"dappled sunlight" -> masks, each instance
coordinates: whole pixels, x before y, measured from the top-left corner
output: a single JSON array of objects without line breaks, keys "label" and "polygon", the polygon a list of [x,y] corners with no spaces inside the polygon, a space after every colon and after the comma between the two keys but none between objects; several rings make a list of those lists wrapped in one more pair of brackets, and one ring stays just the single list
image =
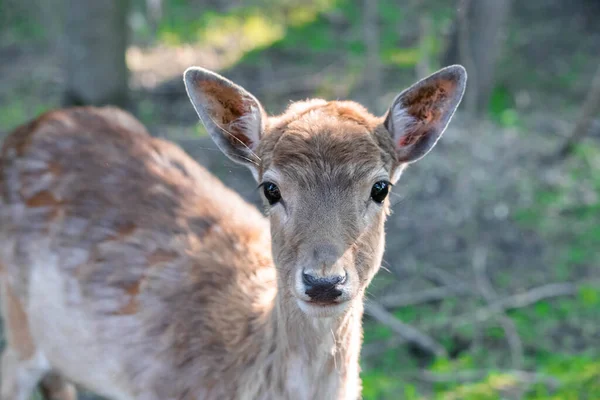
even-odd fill
[{"label": "dappled sunlight", "polygon": [[167,80],[178,77],[190,64],[216,70],[224,69],[238,63],[247,53],[265,48],[284,38],[289,28],[299,28],[316,20],[320,13],[334,6],[334,0],[315,0],[311,2],[295,4],[285,8],[277,4],[266,9],[261,9],[254,7],[238,7],[224,13],[208,11],[199,16],[198,20],[186,25],[182,30],[178,30],[178,24],[172,20],[159,28],[157,44],[149,47],[130,46],[127,53],[127,62],[133,74],[132,83],[134,87],[151,88]]},{"label": "dappled sunlight", "polygon": [[184,70],[191,65],[198,65],[206,68],[219,69],[225,65],[219,52],[215,49],[208,46],[197,47],[187,45],[172,46],[159,45],[145,49],[135,46],[131,46],[127,52],[127,63],[132,73],[131,82],[131,86],[135,88],[152,88],[165,81],[181,76]]},{"label": "dappled sunlight", "polygon": [[382,58],[385,63],[393,65],[402,66],[413,66],[419,62],[421,56],[419,48],[408,48],[406,49],[391,49],[385,52]]}]

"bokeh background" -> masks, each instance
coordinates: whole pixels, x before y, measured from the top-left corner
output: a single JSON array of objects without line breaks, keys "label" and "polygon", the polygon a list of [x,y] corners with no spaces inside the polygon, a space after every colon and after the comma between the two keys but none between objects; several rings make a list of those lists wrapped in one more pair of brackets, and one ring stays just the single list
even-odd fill
[{"label": "bokeh background", "polygon": [[269,113],[279,113],[292,101],[316,96],[328,99],[353,99],[383,115],[396,93],[439,68],[459,61],[468,69],[469,81],[464,101],[440,143],[425,159],[410,167],[395,190],[392,214],[388,222],[385,262],[369,291],[362,359],[363,399],[600,399],[600,0],[247,0],[0,0],[0,139],[18,125],[52,108],[83,104],[115,104],[132,111],[154,135],[171,139],[250,201],[259,205],[255,184],[247,170],[226,160],[207,136],[185,94],[181,73],[192,64],[214,69],[247,88],[261,100]]}]

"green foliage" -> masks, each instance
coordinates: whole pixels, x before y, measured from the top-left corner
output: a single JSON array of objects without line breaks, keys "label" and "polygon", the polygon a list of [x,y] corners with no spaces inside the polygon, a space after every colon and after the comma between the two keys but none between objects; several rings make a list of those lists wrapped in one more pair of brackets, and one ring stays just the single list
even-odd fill
[{"label": "green foliage", "polygon": [[237,8],[226,14],[220,13],[210,10],[206,10],[188,21],[191,13],[183,7],[180,11],[175,2],[172,11],[161,24],[158,31],[159,38],[165,45],[176,46],[186,43],[200,44],[211,48],[227,50],[231,55],[231,62],[235,62],[246,52],[271,45],[275,41],[281,38],[285,30],[284,24],[280,21],[254,7],[243,7]]},{"label": "green foliage", "polygon": [[246,52],[266,47],[283,38],[287,32],[287,29],[305,25],[315,21],[319,13],[331,6],[333,0],[322,0],[288,5],[281,2],[266,7],[257,1],[248,2],[243,6],[231,8],[228,12],[220,12],[213,9],[204,9],[194,12],[186,1],[176,0],[169,4],[166,14],[159,27],[159,40],[168,45],[177,45],[188,43],[224,48],[231,45],[239,46]]},{"label": "green foliage", "polygon": [[398,388],[397,381],[384,372],[376,370],[371,370],[362,375],[364,388],[363,393],[363,399],[370,399],[391,398]]},{"label": "green foliage", "polygon": [[515,104],[512,93],[506,88],[502,86],[498,86],[492,91],[488,107],[488,113],[491,120],[494,121],[502,126],[509,127],[518,127],[522,126],[522,122],[518,113],[515,109]]},{"label": "green foliage", "polygon": [[20,6],[14,6],[19,3],[5,2],[7,3],[0,2],[0,38],[7,43],[14,42],[31,41],[43,39],[46,33],[45,29],[39,18],[32,18],[32,11],[26,7]]},{"label": "green foliage", "polygon": [[578,295],[579,296],[579,300],[583,306],[587,308],[591,308],[600,309],[600,287],[596,287],[584,285],[580,287]]},{"label": "green foliage", "polygon": [[[362,2],[346,0],[281,1],[264,5],[262,0],[253,0],[224,12],[204,8],[195,12],[185,0],[175,0],[169,3],[158,30],[159,40],[168,45],[178,45],[186,43],[223,48],[239,47],[241,62],[248,63],[258,62],[264,49],[282,50],[304,54],[337,53],[363,60],[365,52]],[[378,0],[381,63],[398,67],[414,67],[424,55],[434,60],[443,48],[439,33],[451,20],[453,14],[443,7],[431,13],[432,27],[424,39],[424,45],[420,47],[413,43],[408,46],[401,41],[402,34],[399,28],[406,17],[406,7],[393,0]],[[300,56],[299,61],[311,62]]]},{"label": "green foliage", "polygon": [[26,104],[22,99],[14,99],[14,100],[0,107],[0,130],[8,131],[13,129],[20,124],[29,119],[49,110],[51,106],[44,104]]},{"label": "green foliage", "polygon": [[[532,400],[581,398],[588,399],[599,398],[600,366],[600,349],[592,348],[584,353],[578,353],[576,344],[582,334],[589,339],[600,336],[600,285],[583,285],[576,296],[538,302],[529,307],[513,310],[507,314],[515,323],[520,337],[526,350],[524,370],[525,374],[511,371],[506,359],[505,333],[501,326],[491,321],[483,326],[483,344],[477,348],[461,352],[454,357],[436,358],[425,370],[437,376],[449,377],[431,385],[421,384],[414,374],[421,368],[403,345],[393,348],[363,366],[364,400],[411,399],[451,399],[472,400],[505,399],[508,394],[518,390],[524,391],[523,398]],[[416,325],[429,321],[436,310],[431,306],[411,306],[394,311],[394,315],[404,321]],[[394,334],[387,328],[371,321],[365,325],[364,341],[366,345],[390,340]],[[436,339],[448,349],[456,345],[453,335],[473,336],[474,330],[463,328],[453,333],[449,331],[437,332]],[[454,304],[447,306],[440,305],[437,310],[452,316]],[[496,344],[502,344],[499,353]]]},{"label": "green foliage", "polygon": [[564,244],[557,248],[557,268],[565,271],[574,267],[587,265],[597,269],[600,262],[600,225],[596,222],[600,220],[600,152],[600,148],[591,145],[579,147],[574,157],[566,162],[566,173],[560,184],[550,187],[540,188],[535,194],[534,200],[530,207],[517,211],[515,218],[525,226],[536,231],[543,237],[554,242]]},{"label": "green foliage", "polygon": [[553,391],[541,384],[537,384],[532,387],[526,397],[526,399],[536,400],[541,399],[593,399],[600,398],[600,359],[597,355],[589,355],[587,354],[574,356],[552,353],[544,355],[544,361],[542,365],[541,372],[545,373],[557,379],[560,383],[560,387]]},{"label": "green foliage", "polygon": [[376,324],[369,324],[365,326],[364,333],[364,339],[366,343],[388,339],[392,337],[392,331],[388,328],[384,326]]}]

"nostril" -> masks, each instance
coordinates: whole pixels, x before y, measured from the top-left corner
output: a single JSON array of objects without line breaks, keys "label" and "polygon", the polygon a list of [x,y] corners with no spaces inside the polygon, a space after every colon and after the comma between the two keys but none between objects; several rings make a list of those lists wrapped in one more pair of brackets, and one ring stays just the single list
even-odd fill
[{"label": "nostril", "polygon": [[341,284],[345,283],[347,278],[347,274],[345,270],[343,275],[338,276],[339,280],[335,283],[337,284]]},{"label": "nostril", "polygon": [[309,273],[303,272],[302,275],[303,282],[305,286],[305,293],[315,301],[333,301],[343,293],[337,286],[346,282],[347,276],[346,274],[342,275],[336,275],[324,277],[318,277]]},{"label": "nostril", "polygon": [[337,275],[322,277],[317,277],[309,273],[303,272],[302,275],[303,283],[307,286],[333,286],[345,283],[347,278],[347,274],[341,275]]},{"label": "nostril", "polygon": [[319,279],[310,274],[303,272],[302,274],[303,282],[307,287],[311,287],[316,284],[318,284]]}]

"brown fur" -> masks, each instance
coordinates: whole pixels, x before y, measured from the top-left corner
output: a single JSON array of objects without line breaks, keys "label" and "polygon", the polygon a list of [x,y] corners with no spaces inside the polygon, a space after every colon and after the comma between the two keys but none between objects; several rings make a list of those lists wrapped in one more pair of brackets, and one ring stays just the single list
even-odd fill
[{"label": "brown fur", "polygon": [[413,116],[418,123],[411,127],[401,139],[400,146],[409,146],[415,144],[425,136],[429,134],[432,129],[439,129],[440,125],[445,123],[444,116],[449,108],[456,99],[458,82],[454,82],[438,78],[435,83],[424,87],[417,91],[407,94],[404,104],[409,115]]},{"label": "brown fur", "polygon": [[[328,102],[311,101],[304,103],[295,103],[286,113],[273,119],[256,151],[261,160],[259,181],[267,169],[276,169],[282,177],[276,182],[283,193],[290,193],[285,200],[290,220],[280,221],[280,215],[271,213],[271,223],[273,231],[274,260],[286,285],[294,286],[294,266],[309,263],[310,254],[322,243],[330,243],[339,253],[339,261],[356,279],[358,293],[362,292],[377,270],[377,264],[383,249],[383,225],[387,209],[387,202],[380,214],[371,209],[370,214],[376,213],[366,225],[360,216],[364,201],[368,199],[372,181],[370,175],[375,171],[382,169],[393,172],[398,166],[393,155],[394,149],[388,133],[386,141],[379,137],[382,119],[372,116],[361,106],[352,102]],[[327,273],[324,265],[321,269],[322,275]]]},{"label": "brown fur", "polygon": [[[361,345],[364,292],[381,264],[384,247],[384,226],[389,200],[377,205],[371,198],[372,184],[383,179],[395,182],[404,166],[397,155],[399,139],[386,128],[387,118],[373,116],[357,103],[316,100],[295,103],[282,115],[268,118],[250,93],[212,73],[200,71],[186,75],[186,86],[196,109],[218,145],[228,156],[251,167],[257,180],[275,180],[282,193],[281,203],[268,208],[269,220],[171,143],[151,137],[138,121],[119,109],[84,107],[52,111],[16,129],[5,141],[0,158],[0,255],[3,315],[9,338],[2,360],[1,400],[25,400],[37,383],[48,398],[70,400],[75,396],[72,381],[115,400],[219,399],[296,400],[320,399],[353,400],[360,398],[359,357]],[[347,273],[343,295],[335,300],[340,307],[310,309],[298,277],[308,267],[322,275]],[[454,109],[428,100],[444,101],[444,84],[420,97],[410,92],[412,118],[422,110],[431,129]],[[426,140],[417,150],[419,156],[428,150]],[[461,75],[455,67],[444,73]],[[410,160],[410,147],[402,155]],[[436,107],[445,108],[438,116]]]},{"label": "brown fur", "polygon": [[[26,302],[33,272],[44,274],[45,268],[56,269],[65,280],[68,305],[82,311],[102,334],[95,341],[102,354],[120,361],[123,385],[135,396],[150,392],[157,398],[231,398],[291,398],[284,365],[289,358],[299,357],[321,340],[307,341],[308,327],[300,334],[297,327],[304,318],[296,313],[280,314],[275,308],[290,308],[285,297],[278,306],[274,303],[276,278],[270,253],[269,230],[265,218],[173,145],[151,137],[131,123],[114,123],[106,109],[77,108],[44,114],[33,124],[34,130],[17,129],[5,143],[2,153],[3,178],[1,258],[10,277],[6,284]],[[74,376],[59,355],[45,353],[44,343],[29,343],[25,358],[36,348],[57,366],[57,371],[86,386],[93,376]],[[361,333],[347,327],[360,324],[360,310],[333,332],[336,342],[358,341]],[[334,362],[336,374],[346,375],[346,357],[357,361],[358,349],[324,358],[323,367],[330,372]],[[8,320],[9,329],[16,329],[36,316],[19,313],[16,321]],[[93,362],[83,352],[77,356],[82,366]],[[324,356],[311,350],[306,355],[316,361]],[[77,338],[70,338],[74,351],[78,351]],[[21,352],[20,344],[14,344],[12,349]],[[56,262],[46,261],[49,256],[56,257]],[[249,373],[256,368],[263,372]]]},{"label": "brown fur", "polygon": [[29,359],[35,354],[35,346],[29,328],[26,312],[21,300],[17,296],[12,288],[9,284],[3,284],[3,313],[6,320],[6,325],[8,328],[5,334],[10,344],[18,353],[23,359]]},{"label": "brown fur", "polygon": [[[248,112],[246,105],[237,95],[235,89],[230,87],[224,88],[216,82],[208,81],[200,83],[201,89],[213,98],[218,104],[211,105],[213,110],[219,110],[222,112],[215,112],[215,117],[217,121],[227,128],[232,135],[228,139],[231,141],[237,141],[242,143],[247,146],[251,144],[247,137],[240,132],[235,126],[230,125],[237,120],[243,115]],[[218,96],[214,95],[218,92]]]}]

